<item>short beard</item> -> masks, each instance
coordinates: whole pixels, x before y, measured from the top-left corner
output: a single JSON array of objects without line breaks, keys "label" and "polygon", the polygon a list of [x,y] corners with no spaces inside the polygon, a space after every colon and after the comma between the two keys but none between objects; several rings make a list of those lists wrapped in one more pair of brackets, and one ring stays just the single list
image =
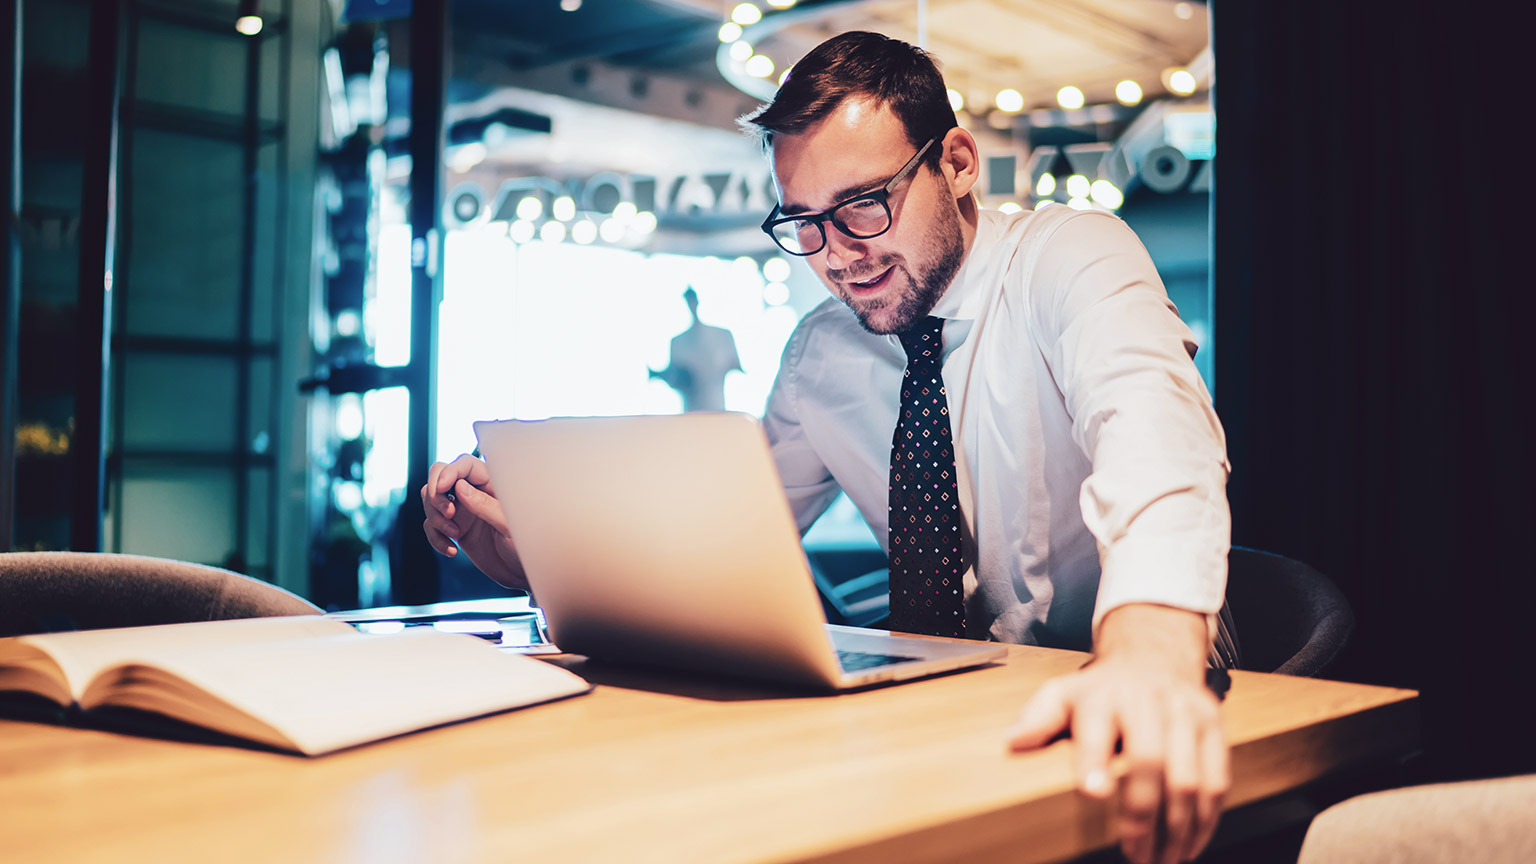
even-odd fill
[{"label": "short beard", "polygon": [[964,241],[957,208],[946,208],[927,236],[924,251],[938,249],[937,258],[921,272],[915,273],[904,264],[895,265],[907,276],[912,290],[897,301],[893,317],[888,323],[878,325],[872,320],[875,314],[885,310],[890,305],[887,301],[861,307],[848,303],[865,331],[878,335],[888,335],[905,331],[930,313],[953,281],[964,258]]}]

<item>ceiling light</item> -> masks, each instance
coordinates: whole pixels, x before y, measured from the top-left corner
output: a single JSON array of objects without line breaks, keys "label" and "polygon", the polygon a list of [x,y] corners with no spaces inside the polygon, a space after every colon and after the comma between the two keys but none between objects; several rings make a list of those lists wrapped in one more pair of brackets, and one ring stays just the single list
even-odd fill
[{"label": "ceiling light", "polygon": [[633,227],[639,232],[645,234],[649,234],[655,231],[657,226],[657,218],[653,211],[639,211],[632,220]]},{"label": "ceiling light", "polygon": [[576,208],[574,200],[569,196],[562,196],[555,199],[551,207],[551,212],[554,218],[561,221],[568,221],[575,217]]},{"label": "ceiling light", "polygon": [[620,201],[614,208],[611,215],[622,224],[631,220],[637,215],[638,210],[635,204],[629,201]]},{"label": "ceiling light", "polygon": [[729,56],[737,62],[744,62],[754,54],[751,44],[743,40],[738,40],[731,45],[729,51]]},{"label": "ceiling light", "polygon": [[1182,20],[1190,20],[1193,16],[1193,9],[1191,3],[1187,2],[1177,2],[1173,9],[1175,16]]},{"label": "ceiling light", "polygon": [[1118,101],[1122,104],[1129,106],[1137,105],[1143,99],[1143,91],[1137,82],[1127,79],[1121,81],[1116,85],[1115,94]]},{"label": "ceiling light", "polygon": [[235,25],[236,30],[244,35],[255,36],[262,30],[263,22],[260,11],[260,0],[240,0],[238,5],[237,18]]},{"label": "ceiling light", "polygon": [[1086,176],[1081,174],[1073,174],[1068,177],[1065,184],[1068,195],[1072,198],[1086,198],[1090,193],[1090,182]]},{"label": "ceiling light", "polygon": [[516,213],[519,219],[531,221],[537,219],[542,215],[543,209],[542,201],[534,195],[529,195],[519,201],[516,208]]},{"label": "ceiling light", "polygon": [[540,239],[549,243],[558,243],[563,241],[565,237],[566,231],[564,224],[558,221],[549,221],[544,223],[539,232]]},{"label": "ceiling light", "polygon": [[1085,197],[1073,197],[1068,200],[1067,205],[1071,208],[1077,210],[1087,210],[1092,208],[1091,202]]},{"label": "ceiling light", "polygon": [[1073,110],[1083,107],[1085,100],[1083,92],[1077,87],[1069,85],[1058,90],[1056,97],[1058,104],[1064,109]]},{"label": "ceiling light", "polygon": [[766,78],[772,75],[774,68],[773,61],[768,56],[761,54],[753,54],[745,63],[745,70],[748,75],[759,78]]},{"label": "ceiling light", "polygon": [[790,73],[790,68],[785,68],[778,77],[778,84],[782,87],[789,77]]},{"label": "ceiling light", "polygon": [[961,93],[953,88],[948,88],[947,92],[949,103],[953,111],[958,112],[964,108],[964,99]]},{"label": "ceiling light", "polygon": [[599,228],[601,238],[606,242],[611,243],[616,243],[623,238],[625,232],[625,228],[622,222],[615,218],[604,219]]},{"label": "ceiling light", "polygon": [[1023,110],[1024,102],[1022,94],[1014,89],[1008,88],[998,92],[995,98],[996,107],[1004,112],[1013,113]]},{"label": "ceiling light", "polygon": [[770,282],[785,282],[789,276],[791,271],[790,263],[782,257],[774,257],[766,260],[762,266],[763,277]]},{"label": "ceiling light", "polygon": [[776,9],[786,9],[791,8],[796,4],[797,0],[766,0],[768,5]]},{"label": "ceiling light", "polygon": [[1036,196],[1043,198],[1048,197],[1054,194],[1056,187],[1056,179],[1053,174],[1047,173],[1040,176],[1035,189]]},{"label": "ceiling light", "polygon": [[570,12],[574,12],[581,8],[583,0],[560,0],[560,7],[563,11]]},{"label": "ceiling light", "polygon": [[741,26],[731,21],[727,21],[719,27],[718,36],[719,41],[723,43],[731,43],[741,38],[742,30]]},{"label": "ceiling light", "polygon": [[1090,196],[1094,201],[1111,210],[1118,210],[1124,203],[1123,193],[1110,181],[1106,179],[1099,179],[1092,182],[1090,190]]},{"label": "ceiling light", "polygon": [[755,3],[743,2],[734,7],[731,13],[731,20],[739,25],[746,26],[756,23],[762,19],[761,11]]},{"label": "ceiling light", "polygon": [[789,291],[787,285],[779,281],[773,281],[765,284],[762,294],[764,303],[771,306],[781,306],[789,300]]},{"label": "ceiling light", "polygon": [[1004,201],[998,208],[999,211],[1006,214],[1011,214],[1021,212],[1023,208],[1016,202],[1011,201]]},{"label": "ceiling light", "polygon": [[596,239],[598,231],[597,225],[589,219],[583,219],[573,224],[570,232],[572,240],[579,244],[590,244]]},{"label": "ceiling light", "polygon": [[1190,95],[1198,88],[1196,80],[1190,72],[1184,69],[1175,69],[1169,73],[1168,80],[1169,89],[1180,95]]},{"label": "ceiling light", "polygon": [[512,222],[508,229],[510,239],[514,242],[520,244],[529,242],[535,235],[536,229],[532,221],[519,219]]}]

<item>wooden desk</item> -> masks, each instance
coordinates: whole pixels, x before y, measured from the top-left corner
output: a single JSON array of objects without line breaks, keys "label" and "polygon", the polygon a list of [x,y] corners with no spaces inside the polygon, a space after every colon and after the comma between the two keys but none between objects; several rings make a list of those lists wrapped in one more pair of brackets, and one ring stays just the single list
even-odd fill
[{"label": "wooden desk", "polygon": [[[600,685],[587,696],[403,737],[316,759],[0,720],[0,859],[8,863],[149,860],[167,862],[670,862],[1041,862],[1065,859],[1112,843],[1110,809],[1074,793],[1070,742],[1018,757],[1004,752],[1004,734],[1024,700],[1044,679],[1079,666],[1083,654],[1015,647],[1004,665],[840,697],[810,696],[682,676],[622,670],[568,658],[567,665]],[[1228,807],[1270,796],[1344,767],[1401,754],[1417,743],[1416,695],[1410,691],[1239,672],[1223,709],[1233,749],[1234,784]]]}]

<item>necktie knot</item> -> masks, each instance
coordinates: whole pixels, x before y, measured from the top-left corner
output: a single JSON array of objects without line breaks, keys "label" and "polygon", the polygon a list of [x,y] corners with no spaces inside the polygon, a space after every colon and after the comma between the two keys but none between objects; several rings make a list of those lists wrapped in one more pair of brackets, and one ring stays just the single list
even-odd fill
[{"label": "necktie knot", "polygon": [[942,336],[943,318],[928,316],[915,323],[906,330],[898,334],[910,364],[940,361],[942,353]]}]

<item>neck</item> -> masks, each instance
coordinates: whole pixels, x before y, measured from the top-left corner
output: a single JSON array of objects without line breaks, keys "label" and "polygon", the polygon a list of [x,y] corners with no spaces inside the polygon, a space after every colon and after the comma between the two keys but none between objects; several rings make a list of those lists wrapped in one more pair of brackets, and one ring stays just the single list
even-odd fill
[{"label": "neck", "polygon": [[975,239],[979,217],[979,206],[974,193],[968,193],[957,200],[960,213],[961,230],[963,241],[964,256],[968,256]]}]

